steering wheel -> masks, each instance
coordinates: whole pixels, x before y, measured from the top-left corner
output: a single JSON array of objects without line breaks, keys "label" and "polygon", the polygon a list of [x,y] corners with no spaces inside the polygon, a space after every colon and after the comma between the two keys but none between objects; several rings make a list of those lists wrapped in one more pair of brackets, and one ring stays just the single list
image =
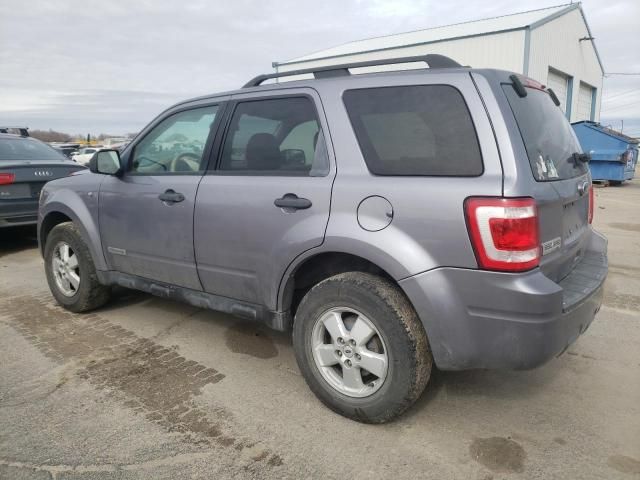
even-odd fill
[{"label": "steering wheel", "polygon": [[152,159],[146,156],[139,156],[134,159],[134,163],[133,167],[137,169],[140,165],[141,162],[147,162],[153,164],[159,165],[162,169],[166,171],[167,170],[167,166],[166,165],[162,163]]},{"label": "steering wheel", "polygon": [[175,172],[185,171],[190,172],[188,171],[194,172],[199,170],[201,156],[193,153],[187,152],[178,154],[170,163],[170,171]]}]

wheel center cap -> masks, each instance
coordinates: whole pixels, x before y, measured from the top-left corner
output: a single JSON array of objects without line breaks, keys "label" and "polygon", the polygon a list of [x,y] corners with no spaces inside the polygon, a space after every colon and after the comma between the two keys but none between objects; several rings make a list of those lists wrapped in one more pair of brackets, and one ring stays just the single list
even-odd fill
[{"label": "wheel center cap", "polygon": [[348,346],[343,349],[343,351],[344,355],[348,358],[354,357],[353,356],[354,353],[352,348]]}]

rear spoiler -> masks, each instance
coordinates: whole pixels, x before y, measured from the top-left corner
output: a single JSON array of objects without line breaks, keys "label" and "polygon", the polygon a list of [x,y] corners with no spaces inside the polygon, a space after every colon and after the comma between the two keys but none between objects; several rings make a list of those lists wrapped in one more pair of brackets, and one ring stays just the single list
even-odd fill
[{"label": "rear spoiler", "polygon": [[546,91],[550,96],[552,100],[556,106],[560,106],[561,103],[554,91],[550,88],[547,88],[542,84],[534,80],[527,77],[522,77],[516,74],[513,74],[509,77],[513,84],[514,89],[518,95],[518,96],[522,98],[527,96],[527,92],[525,87],[529,87],[537,89],[542,91]]}]

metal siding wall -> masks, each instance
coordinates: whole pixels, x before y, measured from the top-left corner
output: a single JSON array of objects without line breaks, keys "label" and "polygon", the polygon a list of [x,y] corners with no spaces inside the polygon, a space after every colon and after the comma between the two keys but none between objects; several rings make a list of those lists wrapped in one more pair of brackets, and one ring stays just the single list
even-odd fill
[{"label": "metal siding wall", "polygon": [[[576,9],[554,20],[531,31],[531,45],[529,71],[529,76],[543,83],[546,83],[549,67],[556,69],[573,77],[573,83],[576,87],[581,80],[596,87],[597,98],[596,107],[596,119],[599,119],[600,94],[602,87],[602,73],[594,50],[590,41],[578,42],[579,38],[589,36],[580,11]],[[576,121],[578,116],[578,95],[573,95],[571,110],[571,121]]]},{"label": "metal siding wall", "polygon": [[278,71],[282,72],[298,69],[380,59],[422,55],[432,53],[436,53],[448,56],[463,65],[469,65],[475,68],[497,68],[522,73],[524,60],[524,30],[479,36],[455,40],[449,40],[423,45],[409,47],[391,48],[387,50],[349,55],[335,58],[316,60],[285,65],[278,65]]}]

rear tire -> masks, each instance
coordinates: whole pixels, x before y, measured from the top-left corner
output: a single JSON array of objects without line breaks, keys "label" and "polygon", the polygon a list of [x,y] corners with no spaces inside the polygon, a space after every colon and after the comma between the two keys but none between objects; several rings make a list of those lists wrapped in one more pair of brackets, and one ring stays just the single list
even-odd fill
[{"label": "rear tire", "polygon": [[303,298],[296,312],[293,333],[293,342],[298,365],[311,390],[327,407],[344,416],[365,423],[383,423],[400,415],[418,399],[428,382],[432,367],[432,358],[425,330],[415,311],[402,291],[390,281],[368,273],[348,272],[331,277],[315,285]]},{"label": "rear tire", "polygon": [[110,288],[99,283],[97,278],[95,266],[89,250],[74,222],[65,222],[54,227],[47,237],[44,253],[45,269],[46,276],[49,287],[56,301],[67,310],[78,313],[95,309],[105,304],[110,299]]}]

